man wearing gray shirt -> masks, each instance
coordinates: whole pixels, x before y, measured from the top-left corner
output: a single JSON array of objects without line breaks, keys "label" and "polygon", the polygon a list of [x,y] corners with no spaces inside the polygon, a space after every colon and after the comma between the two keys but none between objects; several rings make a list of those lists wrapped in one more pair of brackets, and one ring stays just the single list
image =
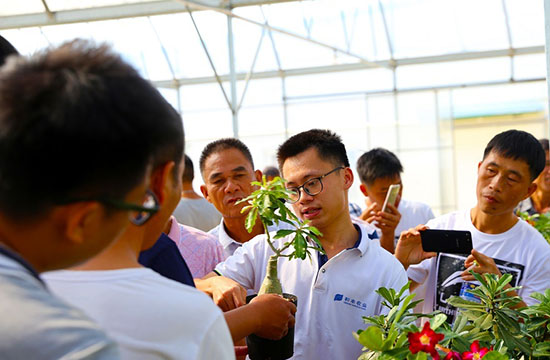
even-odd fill
[{"label": "man wearing gray shirt", "polygon": [[141,226],[158,208],[151,206],[148,188],[151,156],[163,141],[183,140],[181,119],[177,113],[149,83],[106,46],[94,46],[84,41],[74,41],[28,58],[9,58],[0,71],[0,282],[0,358],[5,359],[115,359],[119,357],[116,345],[102,330],[83,313],[53,296],[40,279],[39,273],[69,267],[80,263],[97,254],[113,242],[130,222]]}]

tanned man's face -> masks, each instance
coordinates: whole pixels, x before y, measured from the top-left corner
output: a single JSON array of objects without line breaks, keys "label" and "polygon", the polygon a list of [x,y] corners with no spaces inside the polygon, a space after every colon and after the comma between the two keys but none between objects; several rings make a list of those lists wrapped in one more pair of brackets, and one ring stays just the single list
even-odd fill
[{"label": "tanned man's face", "polygon": [[209,156],[204,163],[203,177],[205,182],[201,189],[206,199],[215,206],[218,211],[222,214],[224,218],[236,218],[243,217],[247,214],[241,214],[241,210],[246,204],[235,204],[240,200],[251,194],[256,188],[250,184],[253,181],[259,181],[261,177],[260,172],[254,170],[250,162],[241,151],[235,148],[230,148],[213,153]]},{"label": "tanned man's face", "polygon": [[528,197],[531,186],[530,173],[528,164],[523,160],[507,158],[493,151],[491,151],[483,161],[479,163],[478,168],[477,193],[478,206],[480,210],[487,214],[496,215],[500,215],[512,212],[519,202]]}]

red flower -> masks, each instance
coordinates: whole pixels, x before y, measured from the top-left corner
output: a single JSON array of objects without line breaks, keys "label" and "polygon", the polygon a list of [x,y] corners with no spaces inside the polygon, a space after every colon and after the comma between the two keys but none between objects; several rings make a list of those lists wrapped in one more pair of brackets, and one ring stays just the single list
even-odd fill
[{"label": "red flower", "polygon": [[487,348],[480,348],[478,339],[471,344],[470,350],[472,351],[462,353],[462,358],[465,360],[478,360],[482,358],[491,350]]},{"label": "red flower", "polygon": [[435,333],[430,327],[429,322],[426,322],[421,332],[412,333],[412,332],[408,334],[409,345],[409,349],[412,354],[415,354],[421,351],[428,353],[435,359],[439,360],[439,355],[436,349],[435,350],[435,345],[444,338],[444,334]]},{"label": "red flower", "polygon": [[444,360],[463,360],[460,353],[455,351],[449,351],[445,357]]}]

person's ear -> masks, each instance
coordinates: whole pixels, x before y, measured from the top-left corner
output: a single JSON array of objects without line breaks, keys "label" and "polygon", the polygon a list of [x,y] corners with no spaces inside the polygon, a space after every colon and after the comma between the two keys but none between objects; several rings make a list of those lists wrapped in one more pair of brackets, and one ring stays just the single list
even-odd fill
[{"label": "person's ear", "polygon": [[366,187],[362,182],[359,187],[360,190],[362,194],[366,197],[368,197],[368,192]]},{"label": "person's ear", "polygon": [[348,190],[353,184],[354,178],[353,171],[348,167],[347,167],[343,169],[344,171],[344,184],[345,190]]},{"label": "person's ear", "polygon": [[533,182],[529,185],[528,189],[527,194],[522,200],[524,200],[528,198],[535,192],[537,188],[537,184]]},{"label": "person's ear", "polygon": [[262,182],[262,178],[263,174],[262,174],[261,170],[255,170],[255,177],[257,181]]},{"label": "person's ear", "polygon": [[81,202],[69,204],[63,207],[59,207],[54,211],[53,220],[62,227],[66,240],[74,244],[81,244],[85,242],[89,233],[93,231],[97,231],[101,223],[102,219],[105,215],[105,211],[100,203],[92,201],[88,202]]},{"label": "person's ear", "polygon": [[174,184],[173,172],[175,165],[175,161],[169,161],[153,170],[150,180],[150,187],[157,197],[160,205],[165,202],[168,195],[173,188]]},{"label": "person's ear", "polygon": [[200,186],[200,190],[203,195],[204,198],[210,202],[209,197],[208,189],[207,188],[205,184],[204,184]]}]

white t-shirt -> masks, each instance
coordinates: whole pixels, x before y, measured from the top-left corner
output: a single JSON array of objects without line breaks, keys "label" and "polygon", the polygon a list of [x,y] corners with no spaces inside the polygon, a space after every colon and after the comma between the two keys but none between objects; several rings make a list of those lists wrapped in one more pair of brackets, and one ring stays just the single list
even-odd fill
[{"label": "white t-shirt", "polygon": [[[361,238],[358,247],[344,250],[320,266],[317,252],[313,251],[311,260],[279,258],[278,272],[284,292],[296,295],[298,299],[293,359],[356,359],[361,353],[362,346],[352,336],[353,332],[366,327],[361,316],[370,316],[382,313],[381,297],[374,291],[383,286],[399,290],[407,281],[406,274],[402,266],[391,254],[380,247],[377,241],[371,240],[375,231],[373,227],[367,224],[357,224],[361,231]],[[273,253],[262,234],[245,243],[224,262],[217,265],[216,270],[225,276],[235,280],[247,289],[253,289],[257,293],[263,280],[268,259]],[[286,237],[275,241],[275,245],[278,249],[290,238]]]},{"label": "white t-shirt", "polygon": [[[434,219],[427,223],[428,227],[435,229],[460,230],[469,230],[472,235],[473,247],[480,252],[493,258],[502,273],[510,273],[513,277],[511,284],[522,286],[518,293],[528,305],[538,302],[528,296],[533,292],[544,292],[550,285],[550,247],[541,234],[525,221],[520,220],[509,230],[500,234],[489,234],[483,233],[476,229],[471,221],[470,210],[451,213]],[[458,295],[463,281],[459,274],[464,270],[465,256],[441,253],[437,257],[426,260],[419,264],[410,266],[407,272],[409,278],[419,283],[426,281],[426,295],[423,310],[426,313],[436,310],[441,310],[452,318],[456,310],[445,301],[452,295]]]},{"label": "white t-shirt", "polygon": [[59,271],[47,273],[44,277],[48,285],[54,293],[85,312],[107,331],[110,336],[118,342],[122,359],[147,359],[235,359],[234,350],[230,333],[221,311],[216,307],[208,296],[193,288],[163,277],[148,268],[130,268],[128,269],[97,271]]},{"label": "white t-shirt", "polygon": [[173,216],[177,219],[178,223],[190,226],[206,232],[212,229],[218,224],[222,217],[222,216],[213,205],[203,198],[193,199],[182,198],[173,213]]}]

